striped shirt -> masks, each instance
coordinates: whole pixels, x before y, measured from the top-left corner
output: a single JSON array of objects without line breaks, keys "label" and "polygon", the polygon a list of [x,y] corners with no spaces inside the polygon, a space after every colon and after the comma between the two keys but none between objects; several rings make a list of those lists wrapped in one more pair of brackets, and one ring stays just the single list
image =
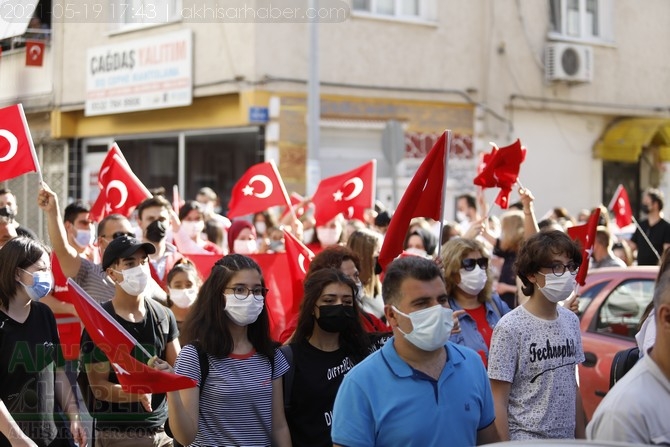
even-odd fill
[{"label": "striped shirt", "polygon": [[100,303],[106,302],[113,298],[115,291],[115,286],[113,282],[102,268],[101,264],[94,263],[87,259],[81,257],[81,264],[74,281],[86,291],[92,298]]},{"label": "striped shirt", "polygon": [[[200,396],[198,431],[192,446],[271,446],[272,410],[272,381],[284,375],[289,369],[288,363],[278,348],[275,355],[273,372],[268,358],[253,351],[246,355],[230,355],[224,358],[209,356],[209,372]],[[200,369],[197,351],[193,346],[187,344],[182,348],[175,365],[175,372],[194,379],[200,387]]]}]

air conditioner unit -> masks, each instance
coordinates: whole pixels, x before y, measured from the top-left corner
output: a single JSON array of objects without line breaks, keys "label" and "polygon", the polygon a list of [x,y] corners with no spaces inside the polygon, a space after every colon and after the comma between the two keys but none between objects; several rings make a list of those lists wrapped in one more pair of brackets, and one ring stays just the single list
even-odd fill
[{"label": "air conditioner unit", "polygon": [[546,80],[550,82],[556,81],[579,82],[591,82],[593,77],[593,49],[589,46],[567,43],[548,43],[545,49],[545,72]]}]

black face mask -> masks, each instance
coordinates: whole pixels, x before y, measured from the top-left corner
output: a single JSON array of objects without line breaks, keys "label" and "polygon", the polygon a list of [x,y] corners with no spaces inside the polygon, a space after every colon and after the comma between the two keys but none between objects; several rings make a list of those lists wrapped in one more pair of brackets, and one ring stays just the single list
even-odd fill
[{"label": "black face mask", "polygon": [[156,220],[149,225],[146,230],[146,238],[150,241],[155,243],[159,242],[165,238],[167,229],[164,221]]},{"label": "black face mask", "polygon": [[355,317],[355,312],[353,306],[347,306],[341,304],[337,305],[324,305],[319,307],[320,316],[316,319],[318,324],[324,331],[334,333],[339,333],[344,331],[348,328]]},{"label": "black face mask", "polygon": [[640,207],[640,211],[645,214],[648,214],[650,210],[648,205],[644,204],[641,204]]},{"label": "black face mask", "polygon": [[383,270],[381,265],[379,264],[378,257],[374,257],[375,263],[374,272],[376,275],[380,275],[381,274]]}]

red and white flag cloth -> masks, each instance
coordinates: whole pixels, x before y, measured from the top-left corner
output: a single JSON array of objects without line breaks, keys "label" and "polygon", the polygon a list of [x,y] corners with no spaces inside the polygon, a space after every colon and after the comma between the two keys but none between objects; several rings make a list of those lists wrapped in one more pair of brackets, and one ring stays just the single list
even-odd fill
[{"label": "red and white flag cloth", "polygon": [[135,393],[163,393],[176,390],[195,387],[197,382],[187,377],[154,369],[133,358],[131,354],[138,344],[137,340],[131,335],[107,312],[96,302],[77,284],[70,277],[67,281],[73,303],[91,339],[102,352],[106,355],[115,371],[118,379],[124,390]]},{"label": "red and white flag cloth", "polygon": [[26,40],[25,49],[26,49],[25,66],[33,66],[40,67],[43,65],[45,49],[45,42],[42,40]]},{"label": "red and white flag cloth", "polygon": [[133,209],[144,200],[153,196],[132,171],[117,146],[115,144],[108,153],[101,167],[98,178],[100,189],[98,197],[91,208],[90,216],[91,220],[99,221],[107,215],[116,213],[129,216]]},{"label": "red and white flag cloth", "polygon": [[378,259],[379,263],[383,269],[403,251],[403,244],[411,219],[415,217],[422,217],[431,218],[438,221],[441,219],[441,206],[443,202],[442,191],[445,178],[445,162],[447,138],[447,131],[445,131],[435,144],[422,162],[403,195],[391,219]]},{"label": "red and white flag cloth", "polygon": [[284,229],[285,250],[287,255],[292,279],[301,283],[305,278],[311,262],[315,255],[312,251],[308,248],[292,234]]},{"label": "red and white flag cloth", "polygon": [[497,187],[501,189],[495,201],[502,209],[508,209],[509,198],[513,185],[518,179],[521,164],[525,160],[526,152],[526,148],[522,146],[518,138],[515,142],[508,146],[498,148],[494,145],[490,153],[484,155],[478,169],[478,175],[474,178],[473,183],[484,188]]},{"label": "red and white flag cloth", "polygon": [[5,181],[30,172],[36,172],[40,173],[40,169],[34,145],[21,103],[0,109],[0,181]]},{"label": "red and white flag cloth", "polygon": [[356,217],[360,218],[365,210],[374,207],[376,176],[376,159],[347,172],[323,179],[319,183],[315,192],[311,198],[315,208],[314,218],[317,226],[324,225],[341,213],[348,218]]},{"label": "red and white flag cloth", "polygon": [[586,224],[570,227],[566,230],[569,237],[580,244],[582,251],[582,262],[576,277],[576,282],[580,285],[584,285],[593,248],[600,215],[600,209],[595,207]]},{"label": "red and white flag cloth", "polygon": [[623,228],[629,225],[633,222],[633,215],[632,210],[627,192],[623,185],[619,184],[609,205],[608,209],[612,211],[614,215],[616,223],[619,228]]},{"label": "red and white flag cloth", "polygon": [[257,164],[252,166],[247,170],[233,187],[228,207],[227,217],[231,219],[238,217],[247,215],[266,210],[271,207],[279,205],[289,207],[291,203],[280,175],[274,162],[270,161]]}]

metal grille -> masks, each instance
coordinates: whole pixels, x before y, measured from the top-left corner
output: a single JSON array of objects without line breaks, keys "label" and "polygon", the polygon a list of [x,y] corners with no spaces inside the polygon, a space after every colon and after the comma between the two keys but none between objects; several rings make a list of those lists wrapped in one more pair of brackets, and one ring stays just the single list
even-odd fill
[{"label": "metal grille", "polygon": [[[26,174],[6,182],[6,186],[10,188],[16,197],[18,208],[17,220],[23,225],[35,231],[40,238],[50,245],[46,225],[46,220],[43,212],[37,205],[37,194],[40,188],[38,173]],[[35,145],[44,180],[49,187],[58,195],[61,211],[67,204],[67,189],[68,146],[67,142],[47,141],[42,144]]]}]

